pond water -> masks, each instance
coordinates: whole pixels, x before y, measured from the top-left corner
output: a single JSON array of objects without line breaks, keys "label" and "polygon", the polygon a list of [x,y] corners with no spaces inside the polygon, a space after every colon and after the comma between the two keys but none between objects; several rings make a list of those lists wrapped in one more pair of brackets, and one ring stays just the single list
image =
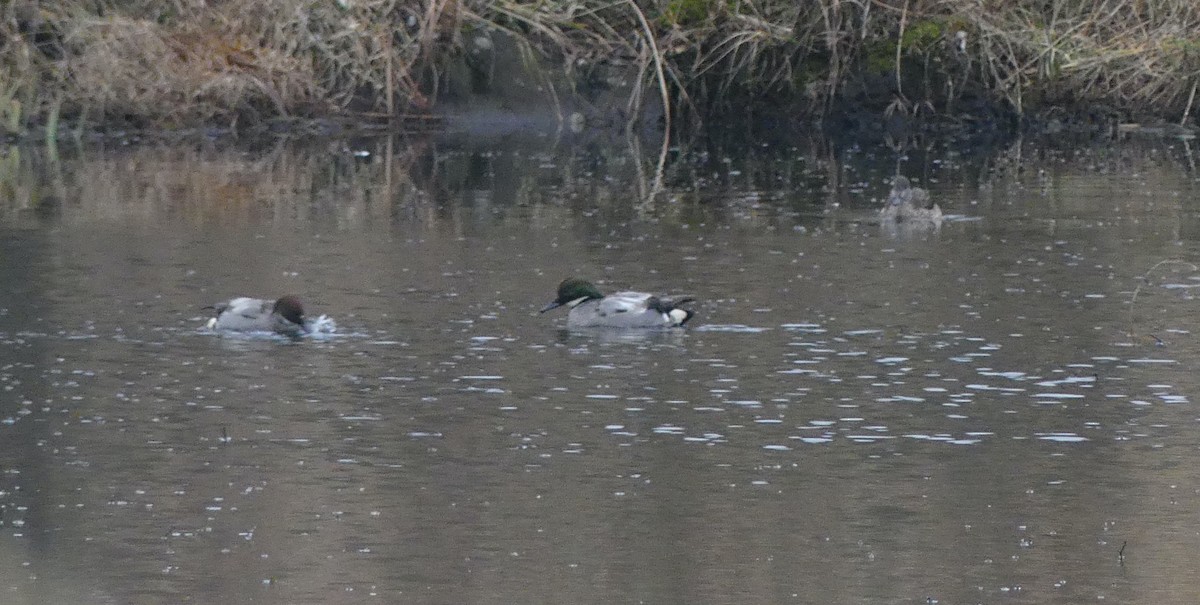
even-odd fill
[{"label": "pond water", "polygon": [[[563,141],[550,136],[473,138],[446,135],[261,145],[134,146],[77,150],[6,149],[0,161],[0,601],[7,603],[702,603],[1151,603],[1200,601],[1200,520],[1199,302],[1200,186],[1188,141],[1132,141],[1064,147],[1018,141],[986,152],[941,145],[910,151],[806,141],[671,149],[658,179],[658,151],[616,141]],[[603,290],[638,289],[695,296],[697,316],[687,329],[643,334],[565,332],[565,311],[537,315],[563,277],[588,276]],[[338,324],[335,334],[297,340],[223,337],[205,331],[206,305],[238,295],[271,297],[293,292]],[[929,189],[952,219],[935,228],[887,229],[871,220],[897,170]]]}]

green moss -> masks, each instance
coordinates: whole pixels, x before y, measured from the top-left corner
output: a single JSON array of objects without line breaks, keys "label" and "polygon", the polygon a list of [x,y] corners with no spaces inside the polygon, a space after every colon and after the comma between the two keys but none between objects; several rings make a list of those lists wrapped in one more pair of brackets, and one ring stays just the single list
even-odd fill
[{"label": "green moss", "polygon": [[[942,20],[928,19],[912,22],[906,27],[900,40],[901,50],[904,55],[929,53],[944,38],[948,24]],[[866,41],[862,48],[862,66],[867,72],[874,73],[889,72],[895,70],[896,54],[896,38]]]},{"label": "green moss", "polygon": [[869,43],[866,45],[864,57],[864,67],[870,72],[876,73],[890,71],[894,69],[895,63],[895,46],[894,41],[880,40]]},{"label": "green moss", "polygon": [[938,20],[927,20],[915,21],[907,27],[901,39],[901,47],[906,52],[926,52],[942,39],[944,32],[944,25]]},{"label": "green moss", "polygon": [[1161,45],[1164,50],[1180,51],[1186,54],[1200,54],[1200,39],[1192,38],[1173,38],[1162,39]]},{"label": "green moss", "polygon": [[668,25],[693,26],[701,24],[708,19],[710,15],[720,11],[724,8],[721,0],[671,0],[663,11],[662,18]]}]

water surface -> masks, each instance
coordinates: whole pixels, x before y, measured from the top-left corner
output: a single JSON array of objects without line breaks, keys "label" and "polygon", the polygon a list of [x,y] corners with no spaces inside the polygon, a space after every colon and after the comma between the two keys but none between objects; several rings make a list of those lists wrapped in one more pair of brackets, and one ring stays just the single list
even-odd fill
[{"label": "water surface", "polygon": [[[0,292],[0,589],[5,603],[651,602],[658,603],[1192,602],[1197,600],[1196,368],[1197,178],[1187,143],[1126,142],[1064,149],[1019,142],[991,153],[956,150],[833,149],[821,143],[673,149],[656,184],[656,153],[605,141],[440,139],[337,140],[307,145],[144,147],[59,152],[11,147],[0,161]],[[565,332],[565,313],[538,314],[562,277],[587,276],[605,290],[644,289],[696,296],[698,315],[690,329],[640,335]],[[299,340],[221,337],[205,331],[203,305],[237,295],[273,296],[295,292],[340,326],[333,337]],[[896,169],[929,188],[953,219],[936,228],[881,228],[872,216]]]}]

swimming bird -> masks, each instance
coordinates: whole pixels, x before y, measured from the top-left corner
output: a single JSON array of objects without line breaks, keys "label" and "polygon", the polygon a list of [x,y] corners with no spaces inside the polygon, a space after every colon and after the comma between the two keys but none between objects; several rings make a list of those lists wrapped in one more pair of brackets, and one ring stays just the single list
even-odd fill
[{"label": "swimming bird", "polygon": [[556,299],[541,309],[542,313],[561,306],[569,307],[568,328],[591,328],[596,327],[619,328],[666,328],[682,326],[694,316],[694,311],[680,307],[686,303],[694,302],[694,298],[667,299],[641,292],[618,292],[604,296],[592,283],[580,278],[568,278],[559,285]]},{"label": "swimming bird", "polygon": [[909,180],[903,176],[898,176],[893,180],[893,185],[884,207],[880,212],[880,217],[884,220],[900,222],[905,221],[940,221],[943,215],[939,206],[931,201],[929,194],[925,189],[911,186]]},{"label": "swimming bird", "polygon": [[308,328],[305,324],[303,305],[295,295],[286,295],[275,301],[245,297],[239,297],[203,308],[216,310],[215,316],[208,321],[208,327],[216,331],[255,332],[272,332],[289,336],[297,336],[307,332]]}]

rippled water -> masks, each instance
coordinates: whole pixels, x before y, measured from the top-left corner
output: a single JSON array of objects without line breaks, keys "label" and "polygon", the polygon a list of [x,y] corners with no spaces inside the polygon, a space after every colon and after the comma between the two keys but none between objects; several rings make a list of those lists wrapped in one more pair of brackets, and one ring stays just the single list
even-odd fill
[{"label": "rippled water", "polygon": [[[0,163],[0,555],[2,603],[331,602],[431,603],[594,602],[765,603],[1194,602],[1200,488],[1195,331],[1200,188],[1187,143],[1133,143],[1062,150],[1021,143],[987,154],[944,148],[915,152],[803,145],[673,150],[655,197],[654,153],[600,142],[573,144],[544,139],[465,142],[451,137],[243,149],[150,147],[60,153],[11,147]],[[565,332],[565,312],[536,314],[567,275],[589,276],[603,289],[645,289],[696,296],[698,315],[690,329],[646,334]],[[213,336],[199,307],[236,295],[274,296],[293,292],[338,322],[337,334],[299,340]],[[870,220],[896,166],[929,188],[954,219],[935,229],[884,229]]]}]

